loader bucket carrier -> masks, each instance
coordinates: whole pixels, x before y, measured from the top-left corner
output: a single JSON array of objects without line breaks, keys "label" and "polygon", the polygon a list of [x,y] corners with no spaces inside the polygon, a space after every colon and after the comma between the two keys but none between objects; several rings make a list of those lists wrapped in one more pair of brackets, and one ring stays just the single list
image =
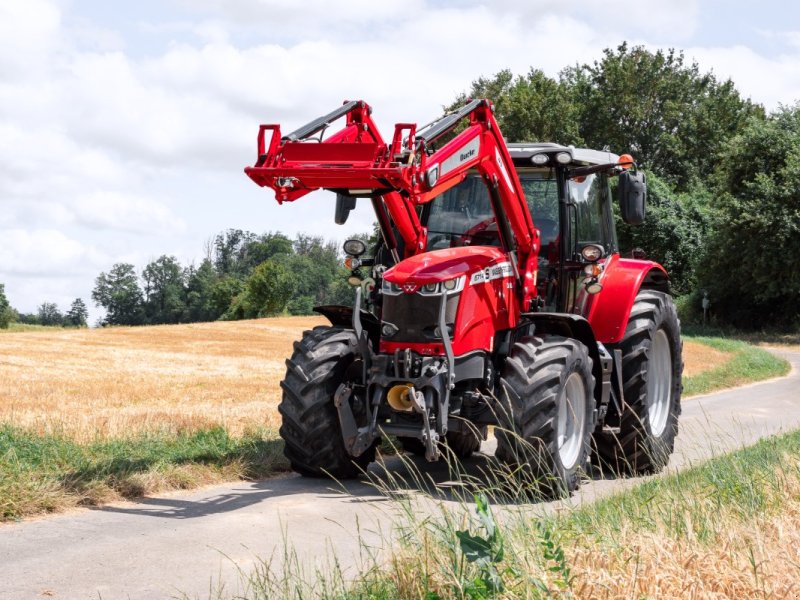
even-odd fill
[{"label": "loader bucket carrier", "polygon": [[[382,197],[388,211],[405,244],[407,257],[425,250],[427,231],[421,224],[413,207],[423,205],[464,180],[469,170],[474,169],[483,177],[497,202],[502,198],[510,199],[505,209],[513,237],[506,231],[506,248],[514,253],[513,264],[534,265],[538,249],[536,235],[513,164],[494,117],[491,103],[486,100],[473,100],[456,112],[446,115],[417,130],[417,124],[397,123],[390,146],[385,144],[371,117],[372,109],[364,101],[352,101],[282,138],[279,125],[261,125],[258,138],[258,163],[244,170],[258,185],[274,188],[278,202],[293,201],[319,188],[354,196]],[[344,128],[323,140],[312,137],[324,132],[333,122],[342,118],[347,119]],[[435,152],[434,145],[468,119],[468,126]],[[265,139],[268,131],[272,133],[268,148]],[[527,291],[536,295],[532,285]]]},{"label": "loader bucket carrier", "polygon": [[332,324],[306,332],[288,362],[280,407],[285,452],[295,470],[307,476],[357,476],[373,459],[381,435],[398,435],[404,449],[436,461],[445,449],[461,459],[473,454],[494,424],[498,459],[518,466],[546,492],[557,494],[576,490],[594,452],[597,464],[616,472],[648,473],[663,468],[673,450],[680,407],[682,363],[680,329],[665,270],[655,262],[620,257],[615,231],[609,181],[616,176],[622,220],[634,226],[645,219],[646,182],[631,156],[547,143],[506,144],[489,100],[477,99],[423,126],[399,122],[389,143],[383,142],[366,101],[352,101],[285,136],[278,125],[262,125],[258,132],[258,161],[244,170],[256,184],[273,189],[278,203],[292,202],[318,189],[336,193],[336,223],[343,223],[358,198],[370,199],[382,234],[371,258],[360,240],[348,240],[344,247],[355,293],[355,305],[316,307]]}]

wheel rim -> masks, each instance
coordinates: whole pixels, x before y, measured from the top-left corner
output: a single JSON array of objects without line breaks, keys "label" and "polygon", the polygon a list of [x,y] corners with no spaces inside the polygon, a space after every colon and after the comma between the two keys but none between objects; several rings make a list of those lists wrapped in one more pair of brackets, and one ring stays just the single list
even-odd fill
[{"label": "wheel rim", "polygon": [[558,435],[558,451],[563,466],[567,469],[574,467],[580,455],[583,443],[583,434],[585,427],[586,401],[586,387],[580,373],[571,373],[568,378],[562,390],[559,398],[557,431]]},{"label": "wheel rim", "polygon": [[656,333],[652,342],[648,368],[647,397],[648,418],[652,435],[658,438],[664,431],[668,421],[672,383],[671,352],[668,338],[664,330],[659,329]]}]

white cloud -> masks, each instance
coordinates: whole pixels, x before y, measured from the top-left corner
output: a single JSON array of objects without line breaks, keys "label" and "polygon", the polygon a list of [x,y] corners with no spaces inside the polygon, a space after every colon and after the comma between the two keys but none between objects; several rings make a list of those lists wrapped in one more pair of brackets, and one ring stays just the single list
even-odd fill
[{"label": "white cloud", "polygon": [[0,246],[0,275],[63,276],[67,274],[83,274],[90,273],[106,260],[97,250],[65,235],[61,231],[50,229],[8,229],[0,231],[0,238],[3,242]]},{"label": "white cloud", "polygon": [[184,220],[174,215],[166,205],[148,198],[117,192],[101,191],[77,198],[73,205],[75,218],[78,223],[94,228],[109,229],[163,236],[169,236],[185,232],[186,224]]},{"label": "white cloud", "polygon": [[52,59],[52,54],[59,44],[60,11],[55,5],[45,0],[35,0],[15,1],[11,0],[0,3],[0,79],[5,82],[33,77]]}]

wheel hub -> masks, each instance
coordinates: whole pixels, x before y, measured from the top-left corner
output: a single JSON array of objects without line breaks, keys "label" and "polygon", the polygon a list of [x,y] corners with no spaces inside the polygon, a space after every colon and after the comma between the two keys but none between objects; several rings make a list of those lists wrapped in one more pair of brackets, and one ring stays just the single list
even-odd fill
[{"label": "wheel hub", "polygon": [[647,392],[647,399],[648,419],[652,435],[659,438],[666,428],[669,416],[672,381],[672,373],[671,354],[669,340],[664,330],[659,328],[652,341],[648,369]]},{"label": "wheel hub", "polygon": [[569,470],[574,467],[580,455],[584,437],[586,408],[586,389],[583,379],[579,373],[574,372],[569,375],[562,389],[558,403],[558,412],[557,435],[559,456],[564,467]]}]

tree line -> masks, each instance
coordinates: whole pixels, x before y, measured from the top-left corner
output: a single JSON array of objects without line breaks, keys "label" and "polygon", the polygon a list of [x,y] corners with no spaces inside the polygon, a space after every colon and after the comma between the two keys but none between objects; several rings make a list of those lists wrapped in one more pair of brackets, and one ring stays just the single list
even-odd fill
[{"label": "tree line", "polygon": [[139,274],[133,264],[119,263],[97,277],[92,294],[93,302],[106,310],[103,325],[166,324],[265,317],[287,312],[293,315],[311,314],[314,306],[322,304],[352,303],[353,291],[346,281],[346,274],[337,245],[320,237],[301,234],[292,239],[279,232],[258,234],[237,229],[230,229],[215,236],[208,245],[206,256],[199,265],[182,266],[174,256],[163,255],[149,263]]},{"label": "tree line", "polygon": [[80,297],[74,300],[66,312],[62,312],[56,303],[44,302],[40,305],[35,313],[23,313],[16,310],[11,306],[5,294],[5,285],[0,283],[0,329],[6,329],[13,322],[26,324],[65,327],[87,327],[88,310],[84,301]]},{"label": "tree line", "polygon": [[[199,265],[182,266],[175,256],[163,255],[150,262],[140,271],[131,263],[118,263],[96,277],[91,299],[107,313],[96,325],[151,325],[254,318],[283,314],[300,315],[312,314],[314,306],[325,304],[352,304],[354,296],[353,288],[346,281],[349,272],[344,268],[337,243],[319,237],[301,234],[292,239],[279,232],[255,233],[234,228],[215,235],[206,246],[206,255]],[[76,299],[64,314],[55,303],[44,302],[34,314],[21,313],[11,308],[0,283],[0,328],[6,328],[12,322],[52,326],[87,326],[88,311],[82,299]]]},{"label": "tree line", "polygon": [[675,50],[653,51],[625,44],[605,50],[600,61],[566,68],[554,79],[535,69],[516,77],[508,70],[474,81],[469,92],[458,97],[451,108],[471,97],[489,97],[495,102],[496,116],[508,141],[548,141],[632,154],[648,177],[648,202],[646,223],[634,228],[616,221],[622,253],[639,247],[668,270],[683,319],[698,319],[703,293],[707,293],[716,321],[745,328],[800,327],[800,270],[796,269],[800,248],[800,105],[783,106],[768,114],[761,105],[742,97],[731,80],[721,80]]}]

